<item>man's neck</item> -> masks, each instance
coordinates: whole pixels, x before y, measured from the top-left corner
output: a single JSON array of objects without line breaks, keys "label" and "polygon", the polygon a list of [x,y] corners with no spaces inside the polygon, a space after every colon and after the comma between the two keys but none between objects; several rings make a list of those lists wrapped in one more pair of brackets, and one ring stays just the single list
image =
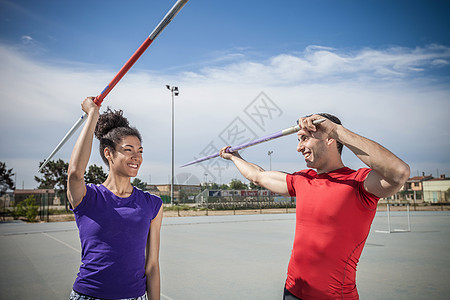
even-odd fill
[{"label": "man's neck", "polygon": [[340,159],[333,162],[328,162],[327,164],[322,167],[316,169],[317,173],[317,174],[321,174],[330,172],[341,168],[345,167],[341,159]]}]

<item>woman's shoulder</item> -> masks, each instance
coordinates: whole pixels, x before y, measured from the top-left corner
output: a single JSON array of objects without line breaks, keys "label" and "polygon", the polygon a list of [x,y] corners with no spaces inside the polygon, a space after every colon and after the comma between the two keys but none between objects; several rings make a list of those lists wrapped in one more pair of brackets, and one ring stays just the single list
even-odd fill
[{"label": "woman's shoulder", "polygon": [[99,190],[101,185],[99,184],[90,183],[86,183],[86,188],[88,188],[92,190],[98,191]]},{"label": "woman's shoulder", "polygon": [[146,203],[142,205],[148,208],[151,212],[152,210],[152,220],[155,218],[160,209],[163,204],[163,203],[162,199],[158,196],[142,190],[136,187],[134,187],[134,192],[136,192],[136,198],[142,203]]},{"label": "woman's shoulder", "polygon": [[85,197],[89,197],[95,195],[95,194],[99,194],[101,191],[100,185],[95,184],[91,183],[88,183],[84,186],[86,186],[86,193]]},{"label": "woman's shoulder", "polygon": [[137,194],[137,197],[141,197],[145,198],[149,200],[157,201],[161,201],[161,198],[159,196],[149,193],[151,192],[145,191],[137,187],[134,187],[134,192],[138,193]]},{"label": "woman's shoulder", "polygon": [[97,202],[96,199],[98,199],[100,193],[100,189],[99,185],[94,184],[90,183],[86,183],[88,184],[85,184],[86,188],[86,193],[83,198],[81,202],[72,210],[75,212],[79,212],[86,208],[87,206],[91,206],[93,202]]}]

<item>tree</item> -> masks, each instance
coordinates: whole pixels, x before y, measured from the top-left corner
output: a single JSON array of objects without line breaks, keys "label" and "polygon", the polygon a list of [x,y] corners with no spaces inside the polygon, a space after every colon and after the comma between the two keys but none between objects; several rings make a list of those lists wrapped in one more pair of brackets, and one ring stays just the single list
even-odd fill
[{"label": "tree", "polygon": [[254,190],[258,189],[262,189],[261,188],[260,186],[255,184],[254,182],[253,183],[251,180],[249,185],[250,189]]},{"label": "tree", "polygon": [[248,188],[246,184],[241,181],[237,179],[232,179],[232,180],[229,185],[231,190],[239,190],[246,189]]},{"label": "tree", "polygon": [[6,163],[2,162],[0,162],[0,196],[2,196],[8,189],[12,191],[15,187],[14,182],[12,178],[14,176],[13,169],[7,169],[6,167]]},{"label": "tree", "polygon": [[215,183],[211,183],[210,185],[210,189],[212,190],[216,190],[220,189],[219,185],[218,184],[214,182]]},{"label": "tree", "polygon": [[[67,172],[69,164],[60,159],[57,161],[49,161],[44,168],[39,172],[43,174],[42,178],[35,176],[35,180],[39,183],[38,189],[53,189],[60,193],[62,192],[64,196],[64,200],[67,212],[68,208],[67,203],[67,199],[65,196],[67,193]],[[40,166],[44,163],[42,162]]]},{"label": "tree", "polygon": [[134,186],[142,190],[146,190],[145,189],[147,185],[147,183],[143,182],[138,178],[137,177],[130,183]]},{"label": "tree", "polygon": [[[35,176],[35,180],[39,183],[38,189],[54,189],[58,191],[67,191],[67,175],[68,163],[64,162],[64,161],[60,159],[57,161],[49,161],[44,168],[39,172],[43,174],[42,178]],[[40,166],[44,163],[42,162]]]},{"label": "tree", "polygon": [[95,163],[94,165],[90,165],[87,172],[85,172],[84,178],[86,183],[98,184],[102,184],[106,179],[108,175],[104,172],[102,166],[97,166]]},{"label": "tree", "polygon": [[36,204],[36,200],[34,195],[31,195],[17,205],[14,212],[13,211],[13,216],[16,220],[20,217],[24,217],[26,218],[28,222],[33,222],[35,221],[38,214],[38,207]]}]

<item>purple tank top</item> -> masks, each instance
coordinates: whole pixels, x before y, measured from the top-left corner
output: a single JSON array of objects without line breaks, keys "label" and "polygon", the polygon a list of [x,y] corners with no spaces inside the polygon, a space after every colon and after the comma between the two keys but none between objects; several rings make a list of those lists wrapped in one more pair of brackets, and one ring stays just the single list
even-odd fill
[{"label": "purple tank top", "polygon": [[104,186],[89,184],[86,186],[87,192],[81,203],[73,210],[79,231],[82,250],[81,266],[73,287],[77,292],[94,297],[112,299],[130,298],[142,296],[146,291],[145,258],[145,251],[151,220],[155,218],[162,204],[162,200],[158,197],[134,187],[131,196],[126,198],[121,198],[115,195]]}]

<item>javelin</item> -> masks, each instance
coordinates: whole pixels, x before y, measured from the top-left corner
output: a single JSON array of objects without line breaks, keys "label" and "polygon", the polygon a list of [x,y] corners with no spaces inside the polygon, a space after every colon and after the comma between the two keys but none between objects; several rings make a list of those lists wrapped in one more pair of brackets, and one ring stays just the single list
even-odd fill
[{"label": "javelin", "polygon": [[[104,89],[94,100],[94,101],[99,107],[104,99],[108,94],[129,70],[150,45],[153,41],[172,20],[188,1],[189,0],[178,0],[152,32],[142,44],[130,58],[123,66],[108,85]],[[86,119],[87,115],[85,112],[81,117],[72,127],[69,131],[63,138],[57,146],[44,162],[37,172],[40,172],[48,162],[71,137]]]},{"label": "javelin", "polygon": [[[278,138],[284,136],[292,134],[300,130],[299,124],[294,126],[290,127],[275,133],[262,137],[240,145],[234,147],[226,148],[226,152],[230,153],[249,147]],[[199,159],[192,161],[179,167],[184,167],[201,162],[217,157],[221,154],[216,153],[211,155],[203,157]],[[319,119],[313,121],[313,125],[317,125],[325,121],[327,119]]]}]

